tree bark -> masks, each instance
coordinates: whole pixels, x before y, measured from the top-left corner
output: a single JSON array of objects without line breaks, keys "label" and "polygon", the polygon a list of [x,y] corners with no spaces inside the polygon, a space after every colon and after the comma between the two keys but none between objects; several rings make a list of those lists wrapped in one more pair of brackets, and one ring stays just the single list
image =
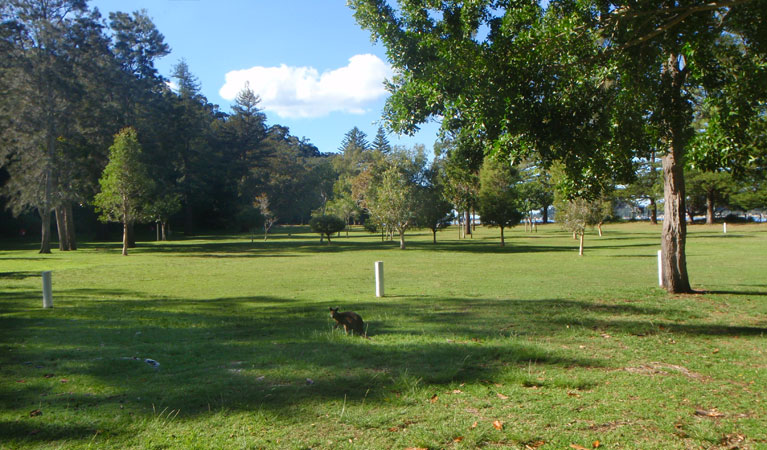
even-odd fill
[{"label": "tree bark", "polygon": [[69,251],[69,234],[67,228],[66,213],[63,206],[60,205],[55,208],[55,217],[59,242],[59,251]]},{"label": "tree bark", "polygon": [[436,234],[437,230],[436,229],[432,229],[433,235],[433,244],[436,244],[437,243],[436,238]]},{"label": "tree bark", "polygon": [[65,210],[67,227],[69,250],[73,251],[77,249],[77,245],[75,225],[74,220],[73,208],[71,202],[67,202],[65,206]]},{"label": "tree bark", "polygon": [[550,205],[544,205],[541,211],[542,211],[542,224],[544,224],[544,225],[548,223],[548,206]]},{"label": "tree bark", "polygon": [[127,200],[123,197],[123,236],[122,245],[123,243],[122,252],[123,257],[128,255],[128,238],[129,230],[128,209]]},{"label": "tree bark", "polygon": [[706,195],[707,212],[706,213],[706,225],[710,225],[714,224],[714,200],[715,194],[714,190],[707,190]]},{"label": "tree bark", "polygon": [[465,226],[464,237],[465,237],[472,234],[471,225],[471,214],[469,209],[468,208],[465,212]]},{"label": "tree bark", "polygon": [[651,219],[651,224],[656,225],[658,224],[657,215],[657,204],[655,199],[651,197],[650,202],[650,206],[651,214],[650,221]]},{"label": "tree bark", "polygon": [[662,158],[664,181],[664,219],[662,233],[662,259],[663,285],[669,293],[692,293],[686,267],[686,224],[684,216],[686,210],[683,160],[686,144],[685,130],[687,125],[686,101],[681,93],[686,74],[679,67],[678,55],[671,51],[668,59],[664,66],[663,83],[668,92],[665,116],[668,151]]},{"label": "tree bark", "polygon": [[404,250],[406,247],[405,245],[404,230],[405,232],[404,228],[399,230],[400,245],[400,249]]},{"label": "tree bark", "polygon": [[584,242],[584,234],[586,233],[581,232],[579,236],[579,256],[583,256]]},{"label": "tree bark", "polygon": [[41,234],[42,232],[41,243],[41,247],[39,253],[44,254],[51,254],[50,243],[50,235],[51,221],[50,212],[44,208],[42,210],[38,210],[42,223]]},{"label": "tree bark", "polygon": [[504,227],[501,227],[501,246],[503,247],[505,246],[504,231]]}]

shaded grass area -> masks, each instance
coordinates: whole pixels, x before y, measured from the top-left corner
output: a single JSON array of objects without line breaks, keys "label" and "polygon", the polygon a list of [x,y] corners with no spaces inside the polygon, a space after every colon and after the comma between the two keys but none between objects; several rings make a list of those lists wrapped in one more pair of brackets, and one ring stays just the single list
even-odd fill
[{"label": "shaded grass area", "polygon": [[[588,447],[598,440],[603,448],[767,447],[765,404],[767,357],[764,336],[767,320],[763,227],[737,227],[723,240],[711,229],[693,227],[688,246],[691,278],[701,294],[673,297],[656,288],[654,258],[660,229],[644,225],[607,226],[605,238],[587,238],[586,256],[579,259],[573,239],[552,225],[530,235],[516,229],[507,247],[499,248],[497,230],[479,229],[473,240],[457,240],[452,232],[441,232],[437,246],[430,243],[430,233],[411,234],[406,251],[357,231],[326,246],[300,228],[283,228],[266,242],[235,236],[206,236],[183,241],[141,244],[127,259],[120,256],[118,246],[84,243],[79,251],[36,259],[33,248],[0,251],[0,444],[12,448],[34,447],[195,448],[444,448],[507,447],[568,448],[572,443]],[[368,324],[369,340],[334,333],[327,306],[357,310]],[[54,310],[40,309],[39,271],[54,270]],[[373,261],[385,261],[387,298],[373,297]],[[160,362],[156,369],[146,359]]]}]

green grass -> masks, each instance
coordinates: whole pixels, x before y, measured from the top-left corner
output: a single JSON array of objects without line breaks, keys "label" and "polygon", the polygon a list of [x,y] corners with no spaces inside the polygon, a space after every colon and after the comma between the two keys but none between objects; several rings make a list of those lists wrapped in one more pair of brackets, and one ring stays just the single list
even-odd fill
[{"label": "green grass", "polygon": [[[474,239],[458,240],[456,229],[441,232],[434,246],[429,232],[408,233],[408,250],[357,230],[326,245],[300,227],[282,227],[266,243],[243,236],[218,235],[163,243],[144,243],[122,258],[118,244],[82,243],[79,251],[37,255],[35,242],[0,242],[0,448],[477,448],[570,448],[570,444],[603,448],[767,448],[767,262],[767,226],[749,225],[722,227],[690,226],[687,263],[696,295],[670,296],[657,287],[656,255],[661,228],[645,224],[605,225],[605,237],[587,236],[585,257],[578,257],[576,240],[552,224],[532,234],[514,228],[505,248],[499,247],[498,229],[478,229]],[[369,340],[347,336],[332,329],[328,306],[359,312],[368,324]],[[42,310],[40,271],[53,270],[54,309]],[[385,264],[386,298],[374,297],[374,261]],[[160,362],[159,371],[144,362],[147,357]]]}]

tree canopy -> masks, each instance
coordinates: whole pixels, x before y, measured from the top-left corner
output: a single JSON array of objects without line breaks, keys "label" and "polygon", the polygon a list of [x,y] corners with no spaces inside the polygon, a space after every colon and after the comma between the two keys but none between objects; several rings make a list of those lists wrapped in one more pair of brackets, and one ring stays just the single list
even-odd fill
[{"label": "tree canopy", "polygon": [[442,117],[442,129],[455,133],[462,146],[472,152],[507,155],[515,159],[534,156],[545,164],[560,160],[572,182],[565,185],[567,197],[596,198],[613,179],[631,180],[634,158],[655,147],[662,156],[665,185],[665,217],[662,243],[664,258],[664,286],[671,292],[690,292],[685,257],[684,186],[683,163],[692,133],[693,109],[699,91],[722,111],[720,127],[734,144],[729,160],[738,165],[748,164],[756,155],[749,130],[764,116],[766,92],[764,55],[767,51],[767,12],[760,0],[668,2],[658,0],[586,2],[559,0],[544,3],[495,0],[433,2],[426,0],[401,0],[395,7],[383,0],[352,0],[350,4],[359,23],[386,46],[387,54],[397,73],[388,86],[391,92],[383,116],[392,129],[409,133],[431,117]]}]

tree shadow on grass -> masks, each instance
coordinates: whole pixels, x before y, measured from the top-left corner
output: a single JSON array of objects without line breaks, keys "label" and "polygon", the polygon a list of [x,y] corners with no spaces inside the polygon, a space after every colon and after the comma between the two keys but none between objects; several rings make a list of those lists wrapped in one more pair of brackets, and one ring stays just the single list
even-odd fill
[{"label": "tree shadow on grass", "polygon": [[[453,383],[488,383],[513,367],[535,365],[555,367],[609,367],[609,361],[542,346],[522,336],[548,338],[568,331],[563,325],[576,322],[586,327],[604,328],[629,333],[648,331],[650,319],[674,332],[698,335],[754,335],[767,331],[761,328],[697,324],[676,324],[664,317],[684,312],[670,308],[646,307],[630,303],[610,304],[562,299],[510,300],[452,298],[430,298],[419,304],[408,298],[361,303],[359,311],[369,324],[370,340],[333,333],[327,309],[331,302],[308,304],[267,296],[199,300],[142,298],[125,292],[91,290],[61,291],[72,303],[67,307],[41,314],[21,298],[6,303],[6,310],[26,315],[3,319],[2,337],[14,350],[0,353],[0,372],[7,379],[26,380],[0,391],[0,410],[15,411],[22,419],[0,430],[12,443],[84,439],[93,433],[92,428],[57,420],[55,412],[100,410],[109,418],[123,410],[145,417],[161,409],[181,410],[182,416],[204,414],[213,409],[242,411],[267,410],[274,415],[287,417],[308,405],[347,401],[383,402],[413,386],[444,386]],[[42,409],[41,417],[29,417],[29,410]],[[146,362],[148,358],[160,362],[159,370]]]},{"label": "tree shadow on grass", "polygon": [[32,277],[41,277],[41,272],[25,271],[20,271],[16,272],[0,272],[0,280],[21,280]]}]

